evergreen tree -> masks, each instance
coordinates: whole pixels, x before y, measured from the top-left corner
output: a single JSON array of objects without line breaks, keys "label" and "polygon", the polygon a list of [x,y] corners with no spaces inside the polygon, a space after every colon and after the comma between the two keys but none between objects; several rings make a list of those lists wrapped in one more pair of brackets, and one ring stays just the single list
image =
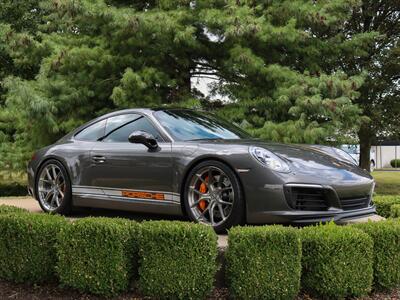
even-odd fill
[{"label": "evergreen tree", "polygon": [[[38,2],[28,9],[21,7],[19,13],[34,12],[35,25],[29,30],[23,25],[13,25],[8,13],[0,14],[0,49],[16,67],[15,71],[3,76],[3,87],[7,92],[1,113],[12,118],[13,128],[12,143],[2,144],[12,154],[15,147],[27,155],[33,150],[52,142],[80,124],[106,112],[120,108],[168,105],[180,106],[196,104],[216,109],[231,120],[245,123],[256,136],[275,141],[309,143],[341,142],[358,129],[361,110],[355,103],[365,76],[362,69],[346,74],[343,61],[352,57],[365,57],[377,34],[373,31],[352,33],[350,39],[345,32],[352,12],[359,9],[360,1],[337,0],[325,1],[293,0],[196,0],[151,0],[147,1],[101,0],[47,0]],[[191,78],[215,76],[221,80],[214,86],[213,93],[228,97],[230,101],[215,102],[201,95],[190,84]]]},{"label": "evergreen tree", "polygon": [[367,117],[358,131],[358,136],[360,144],[360,164],[362,168],[370,170],[370,153],[371,143],[380,136],[400,139],[400,124],[399,120],[400,112],[400,0],[363,0],[361,5],[352,10],[351,19],[346,23],[344,34],[352,39],[361,33],[377,35],[373,42],[365,49],[363,54],[344,58],[342,62],[343,70],[348,74],[355,74],[363,70],[367,76],[359,92],[360,96],[354,101],[363,110],[363,114]]}]

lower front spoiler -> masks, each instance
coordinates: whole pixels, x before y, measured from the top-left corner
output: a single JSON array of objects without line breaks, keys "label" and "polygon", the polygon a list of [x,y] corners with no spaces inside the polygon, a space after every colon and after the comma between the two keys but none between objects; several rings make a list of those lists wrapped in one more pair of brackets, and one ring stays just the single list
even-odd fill
[{"label": "lower front spoiler", "polygon": [[366,208],[356,210],[346,211],[339,209],[334,209],[326,211],[297,211],[293,210],[289,211],[265,211],[261,212],[253,213],[247,222],[254,224],[270,224],[274,223],[287,224],[289,223],[294,224],[303,224],[303,225],[334,221],[335,222],[359,218],[371,215],[376,214],[376,209],[374,205]]}]

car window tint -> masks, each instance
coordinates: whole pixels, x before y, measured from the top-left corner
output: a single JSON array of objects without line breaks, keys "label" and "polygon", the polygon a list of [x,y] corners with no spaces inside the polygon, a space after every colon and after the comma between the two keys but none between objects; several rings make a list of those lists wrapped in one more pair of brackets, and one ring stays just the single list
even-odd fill
[{"label": "car window tint", "polygon": [[154,115],[165,129],[166,129],[175,140],[182,141],[205,139],[242,139],[251,138],[251,136],[236,126],[220,118],[209,113],[208,114],[187,110],[168,110],[164,111],[160,110],[155,112]]},{"label": "car window tint", "polygon": [[144,131],[151,134],[155,137],[157,141],[163,141],[163,140],[158,131],[151,123],[148,119],[144,117],[140,117],[140,118],[130,122],[120,128],[117,129],[104,138],[103,142],[128,142],[128,138],[131,133],[135,131]]},{"label": "car window tint", "polygon": [[107,120],[105,132],[105,135],[107,135],[112,131],[118,127],[123,126],[123,125],[128,123],[129,122],[139,118],[141,116],[137,114],[124,114],[120,115],[108,118]]},{"label": "car window tint", "polygon": [[102,120],[102,121],[97,122],[84,129],[77,134],[75,135],[75,139],[79,140],[90,141],[97,141],[98,139],[104,135],[105,129],[106,120]]}]

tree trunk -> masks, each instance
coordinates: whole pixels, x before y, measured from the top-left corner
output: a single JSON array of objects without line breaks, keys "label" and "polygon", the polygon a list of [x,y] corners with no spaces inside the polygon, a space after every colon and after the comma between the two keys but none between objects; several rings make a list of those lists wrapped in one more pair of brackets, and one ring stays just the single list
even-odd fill
[{"label": "tree trunk", "polygon": [[370,152],[373,135],[372,131],[369,125],[370,124],[363,124],[360,128],[358,135],[360,143],[360,153],[359,166],[363,169],[367,169],[365,170],[370,171],[371,160],[370,156]]}]

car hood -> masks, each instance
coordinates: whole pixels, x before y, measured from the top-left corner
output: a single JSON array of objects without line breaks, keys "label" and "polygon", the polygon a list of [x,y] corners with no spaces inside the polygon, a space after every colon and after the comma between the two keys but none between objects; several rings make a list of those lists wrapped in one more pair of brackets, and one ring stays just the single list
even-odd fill
[{"label": "car hood", "polygon": [[272,152],[290,164],[291,169],[301,173],[305,170],[308,174],[311,170],[316,172],[323,170],[343,169],[355,173],[364,177],[372,178],[368,173],[352,163],[333,156],[325,151],[319,149],[312,145],[300,144],[291,144],[271,143],[256,139],[246,139],[241,140],[216,140],[215,143],[220,144],[232,145],[255,146],[264,148]]}]

